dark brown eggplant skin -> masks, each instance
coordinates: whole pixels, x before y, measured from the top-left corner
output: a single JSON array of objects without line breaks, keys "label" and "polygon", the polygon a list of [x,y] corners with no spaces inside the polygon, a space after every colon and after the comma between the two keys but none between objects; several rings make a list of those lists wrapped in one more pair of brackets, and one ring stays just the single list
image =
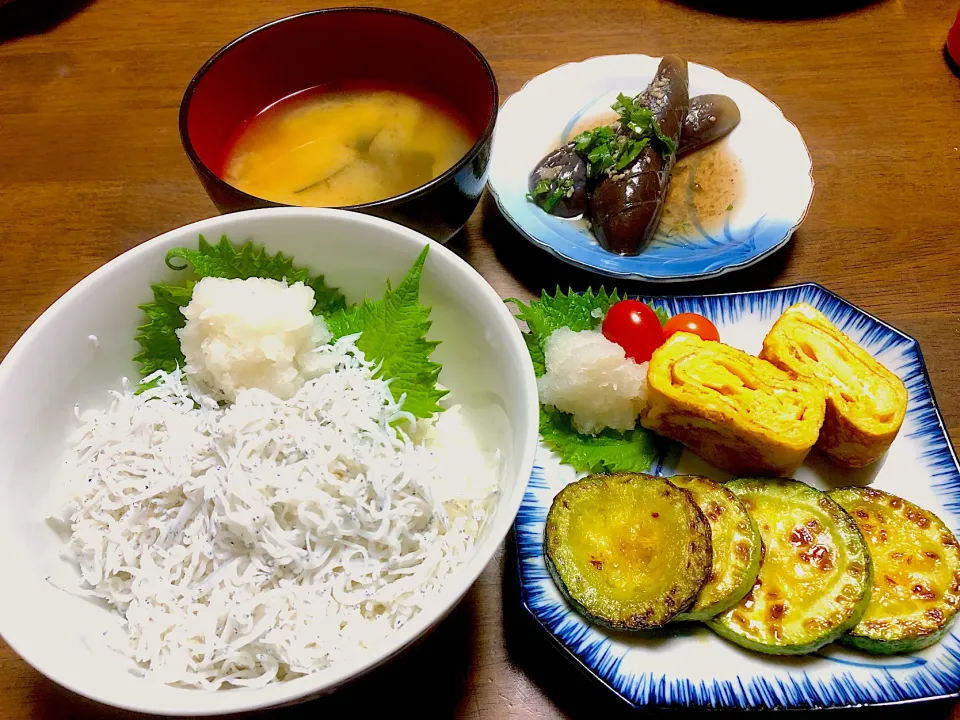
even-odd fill
[{"label": "dark brown eggplant skin", "polygon": [[739,124],[741,117],[737,104],[729,97],[717,94],[709,94],[690,98],[688,112],[684,120],[677,153],[679,159],[727,135]]},{"label": "dark brown eggplant skin", "polygon": [[[683,123],[677,153],[678,160],[730,133],[740,123],[740,111],[735,102],[727,96],[715,94],[696,96],[690,99],[688,112]],[[560,167],[558,177],[570,178],[573,186],[573,193],[559,202],[549,213],[566,219],[584,214],[588,207],[588,193],[585,161],[575,152],[573,143],[568,143],[546,155],[538,164],[530,175],[528,185],[531,193],[547,171]]]},{"label": "dark brown eggplant skin", "polygon": [[568,218],[578,216],[586,212],[588,205],[586,163],[575,151],[573,143],[568,143],[555,150],[543,158],[531,173],[528,182],[528,189],[532,194],[538,182],[547,174],[551,183],[551,189],[555,188],[558,179],[569,179],[573,186],[573,194],[564,198],[549,211],[552,215]]},{"label": "dark brown eggplant skin", "polygon": [[[637,255],[653,235],[658,225],[676,153],[662,155],[652,142],[637,156],[635,162],[617,175],[604,179],[594,188],[589,204],[590,218],[595,236],[602,247],[613,253],[626,256]],[[639,98],[642,104],[652,110],[662,132],[678,144],[684,120],[688,113],[689,99],[687,61],[677,56],[665,56],[660,63],[656,76]]]}]

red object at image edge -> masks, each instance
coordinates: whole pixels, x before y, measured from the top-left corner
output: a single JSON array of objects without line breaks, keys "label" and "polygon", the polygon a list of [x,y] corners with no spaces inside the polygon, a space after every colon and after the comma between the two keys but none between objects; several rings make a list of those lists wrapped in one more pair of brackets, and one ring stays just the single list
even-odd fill
[{"label": "red object at image edge", "polygon": [[958,10],[957,16],[952,27],[948,33],[946,46],[949,59],[954,62],[954,72],[960,72],[960,10]]}]

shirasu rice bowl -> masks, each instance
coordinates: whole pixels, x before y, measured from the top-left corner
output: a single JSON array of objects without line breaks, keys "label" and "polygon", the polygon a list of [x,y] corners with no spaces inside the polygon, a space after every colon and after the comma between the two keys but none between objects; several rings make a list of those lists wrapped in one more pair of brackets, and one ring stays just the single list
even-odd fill
[{"label": "shirasu rice bowl", "polygon": [[390,394],[389,382],[375,377],[377,368],[357,348],[355,335],[315,349],[322,374],[305,382],[288,401],[257,389],[240,390],[233,404],[223,404],[180,369],[145,379],[153,386],[138,394],[132,386],[113,393],[109,408],[76,412],[81,425],[71,440],[66,483],[69,500],[58,518],[68,527],[67,555],[80,571],[80,592],[115,609],[123,630],[115,649],[129,657],[133,669],[167,684],[212,689],[234,686],[258,686],[319,671],[363,653],[422,611],[469,557],[497,501],[500,478],[499,451],[481,446],[456,405],[428,420],[415,421]]}]

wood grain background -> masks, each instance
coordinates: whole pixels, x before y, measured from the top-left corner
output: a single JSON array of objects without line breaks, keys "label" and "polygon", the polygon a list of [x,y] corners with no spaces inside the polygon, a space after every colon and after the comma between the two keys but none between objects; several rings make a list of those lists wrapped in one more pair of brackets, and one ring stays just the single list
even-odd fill
[{"label": "wood grain background", "polygon": [[[790,246],[755,267],[705,283],[670,287],[621,285],[623,289],[651,294],[742,290],[814,280],[919,339],[947,427],[954,438],[960,437],[960,384],[956,379],[960,348],[960,182],[960,81],[944,63],[942,49],[958,0],[889,0],[872,4],[812,1],[767,3],[760,12],[743,2],[567,0],[412,0],[391,6],[427,15],[465,34],[489,58],[505,98],[531,77],[561,63],[609,53],[678,53],[743,80],[771,98],[800,129],[813,156],[816,192],[809,214]],[[215,214],[180,147],[176,124],[180,98],[193,73],[221,45],[261,23],[318,5],[288,1],[19,0],[0,8],[0,355],[64,291],[107,260],[166,230]],[[398,662],[327,699],[261,716],[278,719],[325,714],[393,715],[401,702],[426,717],[529,718],[620,716],[625,709],[560,657],[518,606],[513,549],[508,543],[450,619],[418,648]],[[559,265],[515,234],[488,199],[452,244],[503,295],[529,296],[545,288],[598,286],[602,279]],[[0,642],[0,718],[132,718],[76,697],[45,680]],[[850,711],[841,715],[877,718],[912,713],[928,718],[960,718],[948,702],[892,711]]]}]

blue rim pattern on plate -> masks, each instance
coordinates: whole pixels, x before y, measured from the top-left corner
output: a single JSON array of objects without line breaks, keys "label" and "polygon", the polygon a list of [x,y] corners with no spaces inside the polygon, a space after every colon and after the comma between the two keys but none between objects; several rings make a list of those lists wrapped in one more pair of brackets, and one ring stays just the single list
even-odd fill
[{"label": "blue rim pattern on plate", "polygon": [[503,215],[517,231],[533,243],[561,260],[583,269],[619,279],[631,280],[664,281],[706,279],[759,262],[786,244],[800,223],[791,224],[763,216],[746,228],[734,229],[726,222],[721,231],[710,233],[697,222],[692,222],[695,232],[681,237],[657,233],[643,252],[633,257],[618,256],[603,249],[583,225],[549,215],[523,197],[511,196],[504,198],[492,191]]},{"label": "blue rim pattern on plate", "polygon": [[[543,529],[549,504],[542,493],[550,489],[539,452],[515,525],[520,592],[525,609],[581,667],[634,707],[653,706],[697,707],[706,709],[831,708],[895,703],[960,697],[960,624],[939,644],[921,654],[885,657],[833,654],[829,647],[814,655],[819,665],[816,673],[803,669],[796,659],[768,658],[769,671],[727,680],[671,677],[654,669],[637,672],[624,667],[625,650],[602,629],[587,622],[559,598],[543,562]],[[921,460],[930,479],[932,491],[946,510],[940,516],[956,533],[960,524],[960,467],[937,406],[919,345],[915,340],[818,285],[807,284],[727,295],[643,298],[671,314],[682,312],[701,312],[720,324],[733,322],[746,313],[770,320],[796,302],[809,302],[822,311],[842,330],[853,335],[873,353],[896,354],[900,361],[890,368],[905,379],[910,397],[907,416],[911,431],[905,436],[922,445]],[[669,451],[650,471],[670,475]],[[680,632],[710,634],[704,627]],[[829,677],[824,677],[824,667],[830,667]]]},{"label": "blue rim pattern on plate", "polygon": [[[802,222],[813,196],[812,162],[797,128],[789,122],[775,105],[756,90],[713,69],[691,63],[691,93],[698,77],[701,92],[724,92],[736,97],[745,118],[734,134],[756,132],[757,123],[769,134],[762,134],[766,155],[790,145],[789,159],[771,177],[769,168],[777,164],[763,160],[762,184],[782,184],[782,173],[803,173],[805,184],[801,192],[795,184],[787,183],[798,196],[806,196],[803,203],[790,203],[771,214],[756,207],[742,213],[737,211],[728,216],[722,226],[709,231],[699,222],[691,202],[686,203],[689,227],[668,234],[660,229],[640,255],[629,257],[616,255],[601,248],[583,222],[554,217],[527,200],[527,175],[536,161],[520,169],[503,158],[514,151],[510,143],[529,143],[533,138],[524,134],[514,137],[513,126],[526,124],[525,113],[512,106],[530,104],[524,95],[539,96],[545,77],[565,72],[575,79],[580,72],[589,74],[602,57],[563,65],[529,81],[503,104],[500,115],[499,146],[495,137],[493,166],[488,186],[503,216],[526,239],[563,261],[586,270],[619,279],[664,282],[706,279],[754,264],[784,246]],[[627,72],[591,76],[589,95],[578,93],[584,104],[562,111],[545,108],[544,113],[563,112],[557,120],[560,141],[565,141],[579,121],[596,108],[597,103],[607,94],[637,85],[638,75]],[[654,60],[645,56],[621,56],[628,65],[631,59]]]}]

